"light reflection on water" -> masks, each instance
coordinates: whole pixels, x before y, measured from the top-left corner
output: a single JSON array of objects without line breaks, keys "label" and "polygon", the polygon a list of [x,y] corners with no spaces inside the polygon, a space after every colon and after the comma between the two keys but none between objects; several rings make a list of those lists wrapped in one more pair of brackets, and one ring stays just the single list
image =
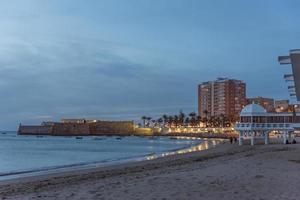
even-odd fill
[{"label": "light reflection on water", "polygon": [[64,167],[68,166],[81,165],[92,163],[107,163],[115,161],[140,157],[144,157],[148,155],[159,154],[180,149],[186,148],[190,146],[195,146],[203,141],[189,138],[157,137],[107,137],[103,136],[95,137],[80,137],[79,139],[75,137],[32,136],[19,136],[14,132],[11,133],[0,134],[0,176],[27,171],[46,170],[50,168]]},{"label": "light reflection on water", "polygon": [[194,137],[136,137],[132,136],[128,137],[83,137],[79,139],[75,137],[61,137],[45,136],[41,137],[33,136],[17,136],[15,132],[0,135],[0,181],[9,179],[41,174],[74,170],[79,169],[90,168],[120,164],[126,162],[149,160],[170,155],[180,154],[203,150],[213,147],[223,140],[207,140]]},{"label": "light reflection on water", "polygon": [[[218,144],[222,143],[225,140],[221,139],[205,139],[207,140],[203,140],[203,142],[195,146],[193,146],[189,148],[181,149],[176,151],[168,152],[160,154],[148,156],[147,155],[146,160],[151,160],[156,159],[160,157],[163,157],[173,155],[189,153],[198,151],[207,150],[207,149],[215,147]],[[175,138],[181,139],[185,139],[188,137],[177,137]],[[199,138],[188,138],[191,139],[201,139]]]}]

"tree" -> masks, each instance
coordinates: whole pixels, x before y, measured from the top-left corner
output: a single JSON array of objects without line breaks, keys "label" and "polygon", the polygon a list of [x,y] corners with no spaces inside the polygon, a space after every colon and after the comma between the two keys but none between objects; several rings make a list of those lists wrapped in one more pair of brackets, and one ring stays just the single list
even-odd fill
[{"label": "tree", "polygon": [[205,127],[208,127],[208,120],[205,116],[202,120],[205,125]]},{"label": "tree", "polygon": [[152,122],[152,126],[156,126],[156,121],[157,120],[153,119],[150,121]]},{"label": "tree", "polygon": [[195,126],[196,120],[196,113],[195,112],[191,112],[189,115],[190,117],[191,125],[194,126]]},{"label": "tree", "polygon": [[220,115],[221,125],[223,127],[225,127],[225,115],[223,114]]},{"label": "tree", "polygon": [[147,122],[147,126],[149,127],[151,119],[153,118],[149,117],[148,117],[146,118]]},{"label": "tree", "polygon": [[191,118],[187,117],[185,119],[185,124],[188,125],[189,125],[190,121],[190,119]]},{"label": "tree", "polygon": [[229,122],[229,126],[230,126],[236,122],[237,120],[237,118],[233,115],[229,115],[228,118]]},{"label": "tree", "polygon": [[202,120],[200,115],[197,115],[196,118],[196,123],[199,127],[200,125],[201,120]]},{"label": "tree", "polygon": [[143,127],[145,127],[147,118],[146,116],[142,116],[141,118],[143,121]]},{"label": "tree", "polygon": [[168,123],[169,127],[171,127],[173,123],[174,119],[173,116],[169,116],[168,119]]},{"label": "tree", "polygon": [[174,120],[173,120],[176,128],[178,125],[179,119],[178,115],[174,115]]},{"label": "tree", "polygon": [[208,124],[208,111],[206,110],[204,110],[205,118],[205,124],[206,128],[208,126],[207,122]]},{"label": "tree", "polygon": [[217,127],[221,127],[221,119],[222,118],[219,117],[215,118],[215,122],[214,126]]},{"label": "tree", "polygon": [[168,122],[168,117],[165,113],[162,117],[164,125],[165,127]]},{"label": "tree", "polygon": [[209,123],[209,127],[213,127],[214,126],[216,122],[216,118],[213,116],[211,116],[208,121]]},{"label": "tree", "polygon": [[158,118],[157,121],[159,125],[160,127],[163,122],[163,119],[162,118]]},{"label": "tree", "polygon": [[180,109],[179,116],[179,124],[183,126],[184,125],[185,115]]}]

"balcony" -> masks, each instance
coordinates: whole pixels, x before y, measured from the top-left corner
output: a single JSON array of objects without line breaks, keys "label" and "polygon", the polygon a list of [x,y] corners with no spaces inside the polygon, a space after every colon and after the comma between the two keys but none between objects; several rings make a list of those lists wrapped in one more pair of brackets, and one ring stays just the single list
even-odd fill
[{"label": "balcony", "polygon": [[279,56],[278,58],[278,62],[281,64],[291,64],[291,61],[290,56]]}]

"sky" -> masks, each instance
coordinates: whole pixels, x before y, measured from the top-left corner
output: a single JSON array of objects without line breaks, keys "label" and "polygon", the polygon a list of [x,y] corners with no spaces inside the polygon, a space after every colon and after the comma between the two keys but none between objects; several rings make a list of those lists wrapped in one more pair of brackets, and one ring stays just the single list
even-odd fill
[{"label": "sky", "polygon": [[300,48],[300,11],[300,0],[254,0],[250,1],[232,0],[103,0],[14,0],[6,1],[2,0],[0,6],[0,130],[16,130],[19,123],[30,124],[38,124],[44,121],[52,121],[64,118],[130,119],[137,120],[143,115],[155,117],[166,113],[189,112],[197,110],[197,85],[202,82],[216,79],[218,77],[227,77],[246,81],[248,97],[260,96],[281,99],[289,98],[287,87],[282,75],[291,71],[290,66],[280,66],[277,60],[278,55],[287,55],[290,49]]}]

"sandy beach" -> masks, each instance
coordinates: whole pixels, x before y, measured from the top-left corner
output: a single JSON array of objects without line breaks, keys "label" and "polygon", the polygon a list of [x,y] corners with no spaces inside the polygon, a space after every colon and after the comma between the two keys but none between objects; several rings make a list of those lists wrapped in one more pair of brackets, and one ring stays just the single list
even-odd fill
[{"label": "sandy beach", "polygon": [[118,199],[202,199],[209,200],[222,199],[226,200],[237,199],[255,199],[259,200],[266,199],[296,199],[300,199],[300,193],[299,189],[300,179],[300,144],[286,145],[280,144],[251,146],[247,145],[241,147],[236,144],[232,144],[226,143],[209,150],[165,157],[153,160],[127,164],[111,167],[83,170],[61,174],[46,175],[3,182],[0,185],[0,195],[1,199]]}]

